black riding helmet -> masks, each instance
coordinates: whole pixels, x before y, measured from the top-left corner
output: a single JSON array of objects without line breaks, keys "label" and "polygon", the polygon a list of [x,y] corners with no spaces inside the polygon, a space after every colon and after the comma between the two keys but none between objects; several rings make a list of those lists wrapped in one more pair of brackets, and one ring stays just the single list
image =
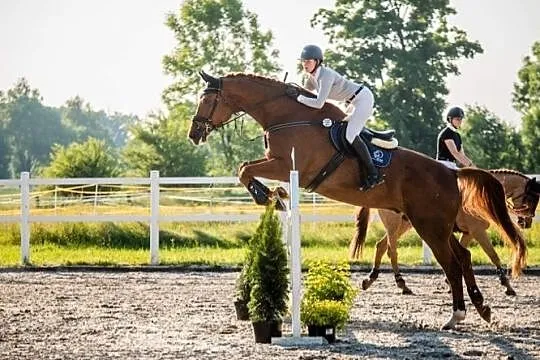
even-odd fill
[{"label": "black riding helmet", "polygon": [[447,121],[449,121],[453,118],[455,117],[464,118],[465,116],[465,114],[462,108],[458,107],[453,107],[448,111],[447,116]]},{"label": "black riding helmet", "polygon": [[323,53],[320,47],[319,47],[315,45],[305,45],[301,53],[300,59],[302,60],[306,60],[313,59],[318,60],[319,64],[323,62]]}]

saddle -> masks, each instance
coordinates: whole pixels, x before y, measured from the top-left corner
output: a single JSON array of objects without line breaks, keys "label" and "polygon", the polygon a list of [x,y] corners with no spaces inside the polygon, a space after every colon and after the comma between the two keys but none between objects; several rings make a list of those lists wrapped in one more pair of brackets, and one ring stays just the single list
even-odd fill
[{"label": "saddle", "polygon": [[[313,180],[305,188],[308,192],[312,192],[329,176],[333,173],[346,157],[356,157],[356,153],[346,138],[346,131],[348,122],[340,121],[334,121],[330,119],[324,119],[321,123],[323,127],[329,128],[329,138],[336,152]],[[395,130],[380,131],[364,128],[360,134],[363,140],[367,145],[374,165],[380,168],[388,166],[391,160],[392,154],[391,150],[397,148],[398,142],[394,136]]]},{"label": "saddle", "polygon": [[[395,134],[395,130],[378,131],[363,127],[365,128],[360,132],[360,136],[367,145],[370,153],[375,165],[379,167],[386,167],[389,163],[391,158],[391,154],[390,150],[397,148],[398,144],[398,140],[394,136]],[[352,157],[357,156],[352,146],[347,140],[345,136],[348,122],[338,121],[332,121],[329,132],[330,140],[335,149],[347,156]]]}]

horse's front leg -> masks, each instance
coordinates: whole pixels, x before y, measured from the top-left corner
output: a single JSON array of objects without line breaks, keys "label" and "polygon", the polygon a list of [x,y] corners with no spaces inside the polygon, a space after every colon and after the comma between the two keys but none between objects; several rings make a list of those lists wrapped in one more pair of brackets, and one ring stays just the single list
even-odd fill
[{"label": "horse's front leg", "polygon": [[265,206],[275,199],[277,200],[276,207],[279,210],[285,210],[285,205],[281,199],[286,198],[288,195],[285,189],[281,187],[271,190],[261,182],[255,178],[255,176],[270,179],[285,181],[287,181],[287,173],[283,170],[288,168],[286,163],[281,159],[274,158],[270,159],[263,158],[254,161],[243,163],[239,169],[239,180],[248,190],[256,203],[256,204]]}]

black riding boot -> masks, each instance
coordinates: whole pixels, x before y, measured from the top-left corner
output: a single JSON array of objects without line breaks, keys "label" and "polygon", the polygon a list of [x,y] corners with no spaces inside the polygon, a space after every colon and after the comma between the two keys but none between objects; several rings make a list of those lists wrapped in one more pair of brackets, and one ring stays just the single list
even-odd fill
[{"label": "black riding boot", "polygon": [[360,189],[361,191],[367,190],[383,182],[383,177],[379,173],[378,169],[374,165],[367,146],[361,138],[360,136],[356,136],[352,144],[353,147],[357,155],[360,168],[364,168],[368,175],[364,178],[362,171],[360,174],[361,179],[363,179]]}]

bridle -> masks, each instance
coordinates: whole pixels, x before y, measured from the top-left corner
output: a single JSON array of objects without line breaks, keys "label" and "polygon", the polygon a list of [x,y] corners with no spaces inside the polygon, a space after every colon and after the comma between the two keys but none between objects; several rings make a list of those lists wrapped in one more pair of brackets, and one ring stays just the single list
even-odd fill
[{"label": "bridle", "polygon": [[[275,100],[286,95],[285,91],[267,99],[262,100],[249,107],[249,110],[244,109],[229,99],[227,99],[223,96],[222,89],[222,79],[219,77],[217,87],[210,86],[204,89],[202,96],[209,94],[215,93],[216,95],[213,102],[208,116],[195,115],[192,120],[198,131],[202,131],[202,140],[205,141],[208,134],[214,130],[221,128],[230,123],[242,117],[251,111],[258,108],[263,105]],[[236,114],[239,110],[241,113],[219,124],[214,125],[212,119],[218,104],[221,100],[223,102],[233,109],[240,109],[232,114]]]}]

